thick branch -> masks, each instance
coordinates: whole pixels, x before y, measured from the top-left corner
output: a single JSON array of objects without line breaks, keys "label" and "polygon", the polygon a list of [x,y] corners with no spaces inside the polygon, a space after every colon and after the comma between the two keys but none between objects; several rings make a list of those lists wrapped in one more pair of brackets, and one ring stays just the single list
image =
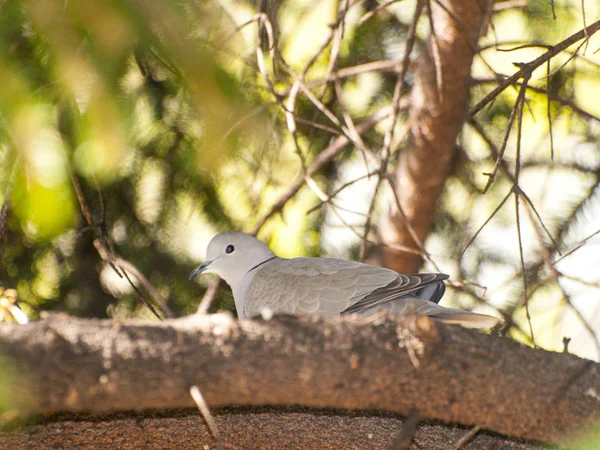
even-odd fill
[{"label": "thick branch", "polygon": [[100,412],[153,408],[172,408],[193,406],[188,389],[197,384],[209,405],[299,405],[356,409],[381,409],[404,414],[415,406],[423,417],[481,427],[514,436],[552,442],[565,442],[565,433],[573,434],[600,418],[599,401],[591,394],[600,392],[600,365],[574,356],[532,349],[507,339],[486,335],[459,327],[436,324],[425,317],[417,320],[390,316],[329,318],[283,316],[272,320],[236,321],[227,314],[208,316],[199,315],[159,323],[138,321],[122,323],[105,320],[82,320],[59,316],[26,325],[3,325],[0,329],[0,355],[9,385],[2,390],[10,394],[8,415],[39,412],[74,411]]},{"label": "thick branch", "polygon": [[[414,86],[410,95],[409,121],[410,133],[408,146],[400,155],[396,173],[395,188],[405,217],[394,207],[380,229],[382,242],[388,245],[375,257],[385,266],[401,273],[415,273],[423,261],[421,254],[404,252],[391,248],[406,247],[418,249],[428,234],[435,217],[435,205],[455,161],[457,136],[465,119],[469,96],[470,71],[477,40],[492,3],[487,0],[452,0],[443,2],[444,9],[436,2],[431,1],[433,31],[428,39],[427,44],[418,60]],[[420,242],[416,242],[404,218],[408,220]]]},{"label": "thick branch", "polygon": [[[225,448],[251,450],[290,450],[302,448],[314,450],[363,449],[391,449],[394,441],[403,428],[403,419],[397,415],[380,411],[364,412],[312,409],[301,407],[231,407],[212,410]],[[0,448],[14,450],[31,450],[34,443],[35,450],[71,449],[88,450],[122,448],[133,449],[194,450],[215,448],[215,443],[199,412],[187,409],[174,410],[118,413],[109,415],[61,414],[44,419],[35,425],[0,433]],[[425,423],[419,425],[413,440],[414,448],[432,450],[453,450],[470,429],[453,425]],[[466,449],[541,450],[548,447],[487,432],[479,432]]]}]

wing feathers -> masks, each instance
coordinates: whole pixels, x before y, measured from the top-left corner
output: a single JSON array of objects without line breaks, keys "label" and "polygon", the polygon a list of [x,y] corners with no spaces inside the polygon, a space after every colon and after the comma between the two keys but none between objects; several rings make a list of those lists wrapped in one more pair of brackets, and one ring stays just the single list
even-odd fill
[{"label": "wing feathers", "polygon": [[[378,288],[367,294],[362,298],[357,298],[351,305],[343,314],[363,312],[378,305],[401,299],[404,297],[420,297],[419,293],[428,294],[430,290],[432,294],[437,294],[439,290],[445,290],[442,281],[449,277],[445,274],[415,274],[413,275],[397,275],[397,278],[386,285]],[[423,289],[431,285],[436,285],[434,289]],[[424,299],[430,302],[430,297]],[[439,301],[440,295],[437,301]]]},{"label": "wing feathers", "polygon": [[465,326],[492,326],[499,321],[494,317],[441,307],[437,304],[445,290],[444,280],[449,276],[444,274],[414,274],[402,275],[390,270],[351,261],[327,258],[307,258],[285,259],[277,258],[257,268],[251,276],[243,301],[243,309],[246,317],[251,317],[260,313],[263,308],[268,308],[276,312],[318,314],[327,314],[369,313],[384,310],[390,310],[406,314],[427,315],[443,322],[467,324]]}]

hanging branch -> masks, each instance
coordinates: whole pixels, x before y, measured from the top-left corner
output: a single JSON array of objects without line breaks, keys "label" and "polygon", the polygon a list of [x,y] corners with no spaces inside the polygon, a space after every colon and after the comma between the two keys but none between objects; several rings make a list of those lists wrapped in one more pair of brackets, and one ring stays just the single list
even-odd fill
[{"label": "hanging branch", "polygon": [[[109,264],[120,277],[125,277],[142,301],[159,320],[162,319],[153,306],[144,296],[130,278],[127,273],[131,273],[153,298],[154,302],[158,305],[165,317],[172,317],[173,315],[169,308],[156,289],[137,267],[128,261],[116,255],[107,245],[101,230],[107,225],[98,225],[93,221],[93,216],[84,196],[83,191],[77,177],[69,164],[69,170],[71,178],[81,210],[83,216],[88,226],[97,232],[97,237],[93,243],[101,259]],[[106,214],[102,212],[102,218]]]}]

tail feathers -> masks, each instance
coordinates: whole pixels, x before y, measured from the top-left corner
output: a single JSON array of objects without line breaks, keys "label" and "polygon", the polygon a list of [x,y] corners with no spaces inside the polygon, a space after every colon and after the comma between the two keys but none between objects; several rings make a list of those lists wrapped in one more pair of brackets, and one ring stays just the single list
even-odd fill
[{"label": "tail feathers", "polygon": [[429,317],[444,323],[453,324],[457,324],[467,328],[471,328],[484,329],[491,328],[503,322],[502,319],[493,316],[463,311],[465,312],[456,312],[441,312],[434,314],[430,314]]}]

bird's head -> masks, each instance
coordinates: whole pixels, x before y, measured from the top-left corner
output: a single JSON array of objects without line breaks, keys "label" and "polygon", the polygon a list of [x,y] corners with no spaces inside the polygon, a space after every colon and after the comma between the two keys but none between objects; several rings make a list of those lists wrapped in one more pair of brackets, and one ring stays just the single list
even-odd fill
[{"label": "bird's head", "polygon": [[226,232],[216,235],[210,242],[207,249],[206,260],[190,274],[190,280],[201,273],[214,273],[218,275],[230,285],[232,285],[240,281],[248,271],[259,264],[273,257],[274,254],[269,247],[254,237],[244,233],[234,232]]}]

